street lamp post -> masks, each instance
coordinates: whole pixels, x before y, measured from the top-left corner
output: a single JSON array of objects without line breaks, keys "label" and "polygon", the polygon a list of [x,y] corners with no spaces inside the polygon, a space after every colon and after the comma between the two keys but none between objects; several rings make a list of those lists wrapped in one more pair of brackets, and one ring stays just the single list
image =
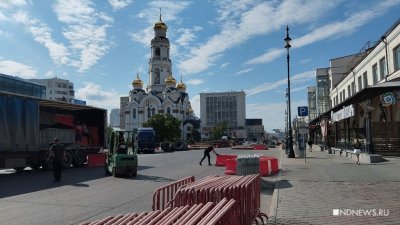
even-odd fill
[{"label": "street lamp post", "polygon": [[289,50],[291,46],[290,43],[291,39],[289,36],[289,28],[287,25],[286,30],[286,38],[284,39],[285,43],[285,47],[287,51],[287,69],[288,89],[288,113],[289,137],[288,145],[289,149],[288,148],[289,151],[288,158],[295,158],[295,156],[293,148],[292,126],[291,125],[291,105],[290,86],[290,69],[289,65],[290,59]]}]

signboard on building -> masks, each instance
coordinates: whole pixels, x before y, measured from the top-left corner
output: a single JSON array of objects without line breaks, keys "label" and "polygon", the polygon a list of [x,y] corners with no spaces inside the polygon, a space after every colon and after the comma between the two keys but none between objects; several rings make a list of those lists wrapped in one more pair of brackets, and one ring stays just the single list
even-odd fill
[{"label": "signboard on building", "polygon": [[355,113],[354,106],[352,105],[348,105],[350,106],[344,107],[342,109],[336,112],[335,113],[331,112],[331,118],[333,122],[335,122],[351,117],[353,117]]},{"label": "signboard on building", "polygon": [[308,116],[308,107],[306,106],[300,106],[302,107],[298,107],[298,116]]}]

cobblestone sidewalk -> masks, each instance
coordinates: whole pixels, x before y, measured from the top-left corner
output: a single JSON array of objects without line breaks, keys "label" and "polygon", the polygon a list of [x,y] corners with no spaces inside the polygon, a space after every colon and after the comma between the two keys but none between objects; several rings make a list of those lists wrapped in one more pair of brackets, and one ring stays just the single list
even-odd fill
[{"label": "cobblestone sidewalk", "polygon": [[400,161],[396,160],[387,164],[357,166],[349,158],[341,158],[318,151],[306,152],[309,157],[306,164],[302,158],[288,159],[284,153],[281,159],[281,171],[276,183],[269,214],[270,219],[268,224],[391,224],[399,224],[400,216],[399,192],[400,188],[400,176],[386,175],[378,172],[385,171],[386,167],[395,168],[400,172],[398,165]]}]

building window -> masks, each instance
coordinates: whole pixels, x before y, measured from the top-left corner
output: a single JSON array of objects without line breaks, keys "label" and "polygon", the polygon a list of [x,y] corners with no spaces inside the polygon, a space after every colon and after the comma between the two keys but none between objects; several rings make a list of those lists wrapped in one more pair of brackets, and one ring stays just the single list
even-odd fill
[{"label": "building window", "polygon": [[167,114],[171,115],[169,114],[171,114],[171,110],[169,106],[167,109]]},{"label": "building window", "polygon": [[377,64],[374,64],[372,67],[373,84],[373,85],[377,83],[378,81],[378,73]]},{"label": "building window", "polygon": [[362,88],[362,82],[361,78],[362,80],[361,76],[359,77],[358,78],[358,93]]},{"label": "building window", "polygon": [[158,56],[160,56],[160,49],[158,46],[155,51],[155,55]]},{"label": "building window", "polygon": [[379,60],[380,74],[380,80],[383,80],[384,79],[386,74],[387,74],[386,61],[386,60],[384,57]]},{"label": "building window", "polygon": [[367,72],[364,72],[363,75],[363,88],[366,88],[368,85],[368,81]]},{"label": "building window", "polygon": [[351,88],[350,90],[350,85],[348,85],[347,89],[348,97],[352,96],[351,95],[351,90],[350,92]]},{"label": "building window", "polygon": [[135,119],[136,119],[136,109],[132,109],[132,118]]},{"label": "building window", "polygon": [[354,95],[356,91],[355,84],[353,81],[351,84],[352,95]]},{"label": "building window", "polygon": [[394,67],[395,71],[399,70],[400,68],[400,45],[398,45],[398,46],[394,48],[393,52],[394,58]]},{"label": "building window", "polygon": [[160,84],[160,70],[161,69],[157,68],[156,67],[155,72],[154,84]]}]

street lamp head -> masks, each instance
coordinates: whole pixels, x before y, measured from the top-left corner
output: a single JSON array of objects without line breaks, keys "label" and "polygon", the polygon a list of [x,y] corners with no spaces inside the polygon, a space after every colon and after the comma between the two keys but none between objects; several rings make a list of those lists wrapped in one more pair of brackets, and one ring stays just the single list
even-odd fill
[{"label": "street lamp head", "polygon": [[289,36],[289,28],[287,25],[286,30],[287,31],[286,38],[284,40],[286,44],[285,47],[285,48],[289,49],[291,47],[290,42],[291,42],[291,38]]}]

